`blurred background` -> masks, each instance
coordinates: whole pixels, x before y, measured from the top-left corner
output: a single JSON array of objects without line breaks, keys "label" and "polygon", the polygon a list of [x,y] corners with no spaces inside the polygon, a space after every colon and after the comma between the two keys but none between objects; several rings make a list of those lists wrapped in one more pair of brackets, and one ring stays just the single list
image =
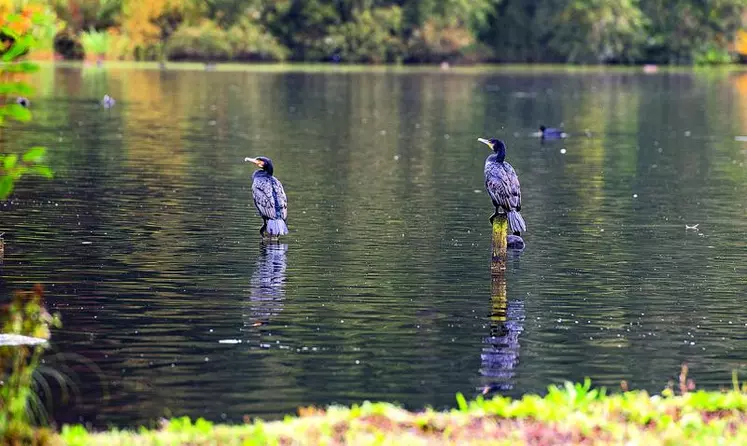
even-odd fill
[{"label": "blurred background", "polygon": [[45,29],[37,30],[41,44],[34,57],[45,58],[108,60],[319,61],[362,63],[473,63],[486,62],[608,64],[718,64],[742,61],[747,52],[744,23],[747,0],[700,0],[491,0],[281,0],[0,0],[0,16],[32,7],[59,18]]}]

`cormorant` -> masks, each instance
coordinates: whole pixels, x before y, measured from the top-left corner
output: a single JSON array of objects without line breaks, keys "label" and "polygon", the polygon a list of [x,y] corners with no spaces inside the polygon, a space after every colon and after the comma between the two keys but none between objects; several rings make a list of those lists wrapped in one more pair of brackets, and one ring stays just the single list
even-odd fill
[{"label": "cormorant", "polygon": [[541,135],[541,139],[560,139],[565,138],[569,135],[560,129],[554,128],[546,128],[543,124],[539,128]]},{"label": "cormorant", "polygon": [[519,212],[521,208],[521,197],[520,184],[516,173],[511,165],[505,161],[506,149],[506,144],[502,140],[478,138],[479,141],[489,146],[495,152],[486,158],[484,169],[486,189],[495,207],[495,212],[490,218],[491,223],[500,214],[506,213],[510,230],[514,235],[520,236],[521,232],[526,231],[525,221]]},{"label": "cormorant", "polygon": [[16,102],[17,104],[23,106],[21,107],[27,108],[30,106],[30,102],[27,98],[23,97],[17,97]]},{"label": "cormorant", "polygon": [[263,219],[263,224],[259,231],[264,236],[275,237],[288,234],[288,229],[286,224],[287,214],[287,199],[281,182],[273,176],[274,169],[272,161],[268,158],[264,157],[259,157],[255,158],[247,157],[245,161],[251,162],[257,165],[261,169],[254,172],[252,188],[254,203],[260,215]]}]

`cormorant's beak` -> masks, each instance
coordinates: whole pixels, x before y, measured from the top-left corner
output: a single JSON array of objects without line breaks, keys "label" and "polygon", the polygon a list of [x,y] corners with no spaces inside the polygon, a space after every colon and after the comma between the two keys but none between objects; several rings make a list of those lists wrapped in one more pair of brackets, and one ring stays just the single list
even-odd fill
[{"label": "cormorant's beak", "polygon": [[257,158],[247,157],[243,160],[246,162],[251,162],[255,164],[261,168],[262,166],[263,168],[263,162]]},{"label": "cormorant's beak", "polygon": [[487,145],[491,148],[491,150],[493,149],[493,145],[489,140],[482,138],[478,138],[477,140]]}]

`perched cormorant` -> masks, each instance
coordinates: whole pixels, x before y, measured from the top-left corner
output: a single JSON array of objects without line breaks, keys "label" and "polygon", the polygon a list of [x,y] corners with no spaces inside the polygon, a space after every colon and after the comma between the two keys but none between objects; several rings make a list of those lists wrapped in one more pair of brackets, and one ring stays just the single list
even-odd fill
[{"label": "perched cormorant", "polygon": [[565,132],[560,129],[554,128],[546,128],[543,124],[539,128],[541,135],[541,139],[560,139],[564,138],[568,136]]},{"label": "perched cormorant", "polygon": [[272,161],[268,158],[264,157],[251,158],[247,157],[245,161],[251,162],[257,165],[261,169],[254,172],[252,188],[254,203],[260,215],[263,219],[263,224],[259,232],[264,236],[275,237],[288,234],[288,229],[285,221],[287,218],[287,199],[281,182],[273,176],[274,169]]},{"label": "perched cormorant", "polygon": [[486,158],[484,169],[486,189],[495,207],[495,212],[490,218],[491,223],[500,214],[506,213],[511,233],[518,236],[526,229],[524,220],[520,213],[521,207],[521,197],[520,184],[516,173],[511,165],[505,161],[506,149],[506,144],[502,140],[478,138],[479,141],[489,146],[495,152]]}]

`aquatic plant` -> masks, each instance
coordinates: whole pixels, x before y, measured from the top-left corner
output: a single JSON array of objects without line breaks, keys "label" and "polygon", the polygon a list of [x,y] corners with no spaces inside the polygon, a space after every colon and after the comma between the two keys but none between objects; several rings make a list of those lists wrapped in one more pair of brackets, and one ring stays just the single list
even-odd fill
[{"label": "aquatic plant", "polygon": [[11,301],[0,309],[0,381],[0,441],[4,444],[26,444],[33,439],[47,436],[48,432],[32,428],[32,422],[47,420],[34,388],[35,375],[40,359],[50,335],[50,327],[60,326],[59,316],[50,314],[44,304],[42,287],[38,284],[30,291],[15,291]]}]

